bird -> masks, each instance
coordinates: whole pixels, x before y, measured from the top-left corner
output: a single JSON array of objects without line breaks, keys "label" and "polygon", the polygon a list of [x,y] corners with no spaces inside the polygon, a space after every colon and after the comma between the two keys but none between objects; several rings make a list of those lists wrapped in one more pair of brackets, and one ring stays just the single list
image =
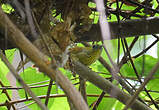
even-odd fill
[{"label": "bird", "polygon": [[[84,65],[88,67],[89,66],[95,62],[101,55],[102,51],[102,46],[100,45],[92,45],[94,46],[86,47],[81,47],[77,46],[69,49],[69,55],[71,59],[71,60],[78,61]],[[87,102],[86,93],[86,79],[79,76],[79,81],[80,85],[79,86],[79,90],[85,101]],[[76,75],[76,71],[75,73],[74,69],[71,70],[73,73],[74,78]]]},{"label": "bird", "polygon": [[101,56],[102,50],[102,46],[100,45],[92,45],[94,46],[86,47],[81,47],[77,46],[69,49],[69,54],[72,59],[77,60],[81,63],[86,66],[90,66],[92,64]]}]

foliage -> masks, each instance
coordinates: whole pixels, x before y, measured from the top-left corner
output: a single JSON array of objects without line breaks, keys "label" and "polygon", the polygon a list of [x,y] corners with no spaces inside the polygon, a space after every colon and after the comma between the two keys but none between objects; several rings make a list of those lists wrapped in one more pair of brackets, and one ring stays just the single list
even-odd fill
[{"label": "foliage", "polygon": [[[140,76],[141,80],[145,78],[150,72],[151,70],[158,61],[159,57],[159,47],[158,49],[159,44],[155,45],[148,51],[136,58],[132,58],[146,48],[152,43],[148,42],[151,36],[142,36],[134,45],[131,51],[131,57],[136,69]],[[45,74],[40,72],[36,69],[32,67],[29,67],[19,74],[29,86],[36,87],[31,89],[37,96],[41,96],[46,95],[48,90],[48,86],[40,87],[42,85],[49,85],[49,78]],[[66,97],[62,96],[61,98],[57,96],[65,94],[63,90],[54,82],[50,95],[51,94],[58,95],[52,98],[49,98],[48,108],[51,110],[70,110],[69,105]],[[120,67],[120,72],[125,79],[133,86],[137,89],[140,85],[140,82],[138,80],[130,61],[128,61]],[[122,110],[125,105],[120,102],[106,93],[100,103],[99,102],[98,110]],[[118,57],[118,52],[120,53],[119,57],[120,61],[125,54],[126,49],[121,40],[110,40],[111,47],[108,46],[108,51],[113,61],[117,63]],[[87,81],[86,86],[87,99],[90,109],[93,109],[94,104],[96,103],[100,95],[103,91],[91,83]],[[147,90],[149,90],[151,95],[153,99],[157,102],[159,97],[158,92],[159,84],[158,86],[159,81],[158,76],[159,78],[159,69],[150,81],[146,86]],[[90,66],[90,69],[96,72],[101,76],[111,81],[112,76],[108,70],[98,61]],[[55,35],[59,32],[64,33],[70,37],[73,33],[66,33],[63,29],[66,25],[67,28],[67,23],[64,22],[65,17],[62,17],[61,13],[58,13],[59,10],[52,10],[53,15],[57,20],[61,21],[61,24],[55,24],[54,22],[50,22],[52,26],[65,25],[64,27],[57,28],[57,30],[52,34]],[[1,60],[0,62],[0,81],[6,86],[10,85],[9,81],[7,77],[9,70]],[[70,71],[63,68],[59,68],[62,73],[74,84],[77,89],[79,88],[79,82],[78,75],[73,76]],[[87,23],[85,24],[85,20],[90,23],[92,18],[93,20],[92,24],[97,24],[99,19],[99,12],[93,10],[91,14],[86,16],[86,20],[85,18],[80,25],[88,25]],[[146,13],[145,10],[147,9],[142,9],[133,15],[135,16],[130,16],[131,19],[141,19],[137,16],[143,17],[148,16],[146,17],[153,16],[158,16],[158,13],[152,13],[151,11]],[[123,5],[120,1],[119,5],[122,8],[119,11],[127,12],[130,12],[136,9],[136,6],[124,4]],[[150,104],[153,109],[156,109],[152,103],[150,99],[143,90],[140,95],[143,100],[147,101],[146,103]],[[6,50],[6,55],[11,64],[16,50],[17,49],[11,50]],[[60,40],[57,36],[54,40],[60,41],[55,43],[60,44],[65,51],[67,46],[64,46],[70,44],[64,38],[65,42]],[[26,101],[23,103],[27,104],[34,103],[27,107],[33,110],[41,110],[33,101]],[[107,15],[109,23],[110,22],[119,20],[117,15],[111,13]],[[9,5],[3,4],[2,7],[6,13],[10,13],[15,10]],[[0,88],[1,95],[0,93],[0,103],[5,103],[8,99]],[[26,93],[23,89],[19,89],[18,93],[21,99],[26,99]],[[103,49],[102,55],[101,55],[108,64],[111,65],[110,60],[107,55]],[[112,9],[117,9],[117,3],[115,2],[113,3],[108,3]],[[126,40],[129,46],[130,46],[134,38],[127,38]],[[153,3],[154,4],[150,3],[154,8],[158,8],[158,3],[154,0]],[[96,4],[91,2],[87,5],[91,8],[95,8]],[[112,83],[122,89],[122,87],[116,81],[112,81]],[[152,52],[153,54],[149,53],[153,47],[158,48]],[[120,19],[128,19],[123,16],[119,16]],[[17,81],[17,87],[21,87],[21,86]],[[0,107],[1,110],[5,110],[5,107]],[[10,96],[12,96],[11,91],[8,90]],[[77,45],[83,45],[81,42]],[[42,99],[42,102],[45,102],[45,99]],[[61,35],[65,38],[64,34]],[[88,44],[94,43],[93,41]],[[119,47],[118,41],[121,46]],[[100,41],[98,44],[102,44]],[[146,47],[142,46],[146,44]],[[154,57],[154,53],[156,56],[158,57]],[[39,84],[34,84],[38,82]],[[87,16],[89,16],[89,20]],[[74,38],[69,38],[72,39]],[[39,82],[44,82],[40,83]]]}]

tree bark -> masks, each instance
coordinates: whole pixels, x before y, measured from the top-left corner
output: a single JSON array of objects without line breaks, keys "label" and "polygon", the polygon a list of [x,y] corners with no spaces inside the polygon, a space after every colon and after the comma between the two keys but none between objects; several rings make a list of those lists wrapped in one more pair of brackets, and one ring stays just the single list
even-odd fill
[{"label": "tree bark", "polygon": [[[151,18],[141,19],[131,20],[121,21],[119,25],[117,22],[109,22],[110,29],[111,35],[111,39],[106,39],[108,40],[120,38],[134,37],[137,36],[145,35],[158,34],[159,32],[158,27],[159,21],[159,17],[149,17]],[[77,31],[83,27],[77,27],[74,32],[77,38],[76,42],[80,42],[84,41],[88,42],[93,41],[100,41],[101,39],[101,35],[100,28],[99,24],[93,24],[91,29],[88,32],[80,33]],[[0,49],[5,49],[5,44],[4,40],[5,38],[5,34],[4,30],[5,30],[1,25],[0,27]],[[8,41],[7,46],[8,49],[17,47],[15,45]],[[31,41],[33,41],[32,37],[27,38]],[[22,31],[24,32],[23,29]],[[105,31],[107,31],[106,29]]]}]

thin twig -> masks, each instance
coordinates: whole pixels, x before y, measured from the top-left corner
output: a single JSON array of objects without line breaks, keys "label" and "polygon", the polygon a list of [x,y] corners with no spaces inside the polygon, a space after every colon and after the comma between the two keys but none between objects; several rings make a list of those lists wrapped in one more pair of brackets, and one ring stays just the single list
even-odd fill
[{"label": "thin twig", "polygon": [[9,62],[8,60],[2,52],[1,50],[0,52],[0,56],[3,61],[7,66],[10,70],[13,75],[17,80],[24,88],[27,93],[31,96],[32,96],[33,100],[37,103],[42,110],[49,110],[47,108],[40,100],[31,90],[19,75],[14,68]]},{"label": "thin twig", "polygon": [[[2,90],[2,93],[5,93],[9,101],[11,101],[11,99],[6,89]],[[5,87],[3,83],[2,82],[1,80],[0,83],[1,87]],[[17,110],[16,109],[14,105],[11,105],[13,109],[13,110]]]},{"label": "thin twig", "polygon": [[[125,61],[128,55],[128,51],[127,53],[126,51],[120,62],[118,66],[120,69],[122,66],[126,61]],[[128,50],[131,51],[132,49],[139,37],[135,37],[129,47]]]},{"label": "thin twig", "polygon": [[[126,39],[124,37],[124,41],[126,49],[127,50],[130,61],[130,62],[135,73],[137,77],[139,82],[140,82],[141,85],[142,83],[142,81],[140,76],[137,70],[133,61],[129,50],[128,49],[128,45]],[[159,107],[155,102],[145,87],[144,89],[146,93],[153,103],[158,110],[159,108]]]},{"label": "thin twig", "polygon": [[100,95],[94,106],[92,110],[96,110],[96,109],[102,100],[105,94],[104,90]]},{"label": "thin twig", "polygon": [[45,103],[46,107],[48,105],[50,93],[51,93],[52,86],[53,84],[52,85],[53,81],[54,80],[50,80],[48,89],[46,98]]},{"label": "thin twig", "polygon": [[143,8],[147,8],[147,9],[156,13],[159,13],[159,11],[151,8],[151,7],[144,5],[146,4],[141,4],[136,2],[132,0],[126,0],[129,2],[135,5]]},{"label": "thin twig", "polygon": [[32,102],[21,107],[17,108],[17,110],[20,110],[31,105],[35,103],[35,101]]},{"label": "thin twig", "polygon": [[[33,100],[32,96],[31,98],[30,96],[27,100],[26,98],[13,101],[6,102],[2,103],[0,103],[0,106],[7,106],[7,104],[13,105],[14,104],[20,103]],[[49,98],[56,98],[63,97],[67,97],[66,94],[50,94]],[[99,97],[99,95],[97,94],[87,94],[88,97]],[[41,95],[43,96],[36,96],[41,99],[45,99],[46,97],[46,95]],[[109,96],[104,96],[105,98],[109,98],[107,97],[112,98]]]},{"label": "thin twig", "polygon": [[[0,90],[6,90],[4,89],[11,90],[16,89],[14,90],[25,89],[22,87],[1,87]],[[43,84],[45,85],[33,86],[27,86],[30,88],[37,88],[49,86],[49,84]],[[54,85],[56,84],[51,84]]]},{"label": "thin twig", "polygon": [[[127,110],[133,103],[136,98],[139,94],[145,87],[146,85],[151,79],[158,69],[159,67],[159,62],[156,63],[156,64],[149,73],[149,74],[145,79],[144,81],[136,92],[131,98],[132,99],[129,99],[124,109],[125,110]],[[159,109],[159,108],[158,107],[158,109]]]},{"label": "thin twig", "polygon": [[136,58],[142,55],[146,52],[159,41],[159,39],[156,39],[153,43],[143,50],[139,53],[136,55],[132,57],[135,58]]}]

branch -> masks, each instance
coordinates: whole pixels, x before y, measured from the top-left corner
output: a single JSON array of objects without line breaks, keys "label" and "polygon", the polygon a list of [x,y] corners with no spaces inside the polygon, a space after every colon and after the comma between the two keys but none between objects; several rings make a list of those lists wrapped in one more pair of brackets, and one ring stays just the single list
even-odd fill
[{"label": "branch", "polygon": [[[32,97],[28,97],[28,99],[26,99],[26,98],[12,101],[1,103],[0,102],[0,107],[3,106],[7,106],[8,104],[11,105],[20,103],[33,100],[33,98]],[[50,94],[49,98],[55,98],[64,97],[68,97],[64,94]],[[87,94],[88,97],[99,97],[99,95],[95,94]],[[48,96],[44,95],[40,95],[42,96],[36,96],[41,99],[44,99]],[[108,96],[105,95],[104,97],[109,98],[107,97],[111,98],[112,97]]]},{"label": "branch", "polygon": [[[135,102],[133,101],[137,98],[135,97],[138,97],[139,93],[144,89],[146,85],[152,78],[154,74],[155,74],[159,67],[159,62],[156,63],[156,64],[149,73],[147,77],[145,78],[143,83],[141,85],[136,92],[128,101],[124,109],[122,110],[126,110]],[[158,109],[158,108],[157,107],[157,109]]]},{"label": "branch", "polygon": [[[9,101],[12,101],[10,96],[9,96],[8,91],[6,89],[3,90],[3,89],[1,93],[5,93],[7,98],[8,98]],[[0,81],[0,85],[1,85],[1,87],[5,87],[5,85],[2,83],[2,81]],[[13,110],[16,110],[16,109],[14,105],[8,105],[8,106],[12,106]],[[7,107],[7,108],[9,108]],[[6,106],[7,106],[7,105]]]},{"label": "branch", "polygon": [[[124,21],[120,21],[120,25],[116,22],[109,22],[110,29],[111,35],[111,39],[117,39],[119,35],[119,38],[123,38],[135,36],[145,35],[154,34],[158,34],[159,32],[158,27],[157,29],[159,21],[159,17],[151,17],[144,19],[128,20]],[[89,31],[82,34],[78,32],[78,30],[83,27],[77,27],[75,31],[76,36],[78,37],[77,42],[86,41],[100,41],[101,39],[101,33],[100,26],[98,24],[95,24],[91,26],[93,27],[89,30]],[[120,30],[120,31],[117,30],[121,29]],[[108,39],[106,40],[111,40],[109,39]],[[105,31],[107,31],[106,29]]]},{"label": "branch", "polygon": [[6,65],[9,69],[13,75],[17,80],[23,87],[25,90],[33,99],[39,106],[42,110],[49,110],[47,108],[41,101],[31,90],[20,76],[15,69],[9,62],[8,60],[2,52],[1,50],[0,52],[0,57],[2,60]]},{"label": "branch", "polygon": [[70,98],[77,110],[88,110],[88,106],[87,105],[80,94],[66,77],[57,69],[53,69],[51,66],[46,63],[49,62],[47,57],[42,53],[28,40],[27,39],[24,35],[10,20],[4,13],[0,7],[0,27],[4,29],[7,27],[8,32],[8,36],[9,40],[15,43],[17,47],[19,47],[30,59],[31,60],[48,76],[53,80],[55,80],[57,81],[59,86],[63,89],[67,96]]},{"label": "branch", "polygon": [[[111,39],[115,39],[119,38],[117,37],[118,35],[120,39],[121,38],[125,38],[128,37],[144,35],[154,34],[158,34],[159,32],[158,27],[157,29],[159,22],[159,17],[149,17],[151,18],[144,19],[128,20],[124,21],[120,21],[120,25],[116,22],[109,22],[110,29],[111,35]],[[81,33],[77,32],[83,27],[77,27],[75,30],[75,34],[77,37],[77,38],[76,42],[89,41],[100,41],[101,39],[101,33],[100,26],[97,24],[93,24],[91,29],[87,32]],[[5,29],[0,26],[0,47],[1,49],[5,49],[4,46],[4,35],[5,35],[3,30]],[[7,46],[7,48],[13,48],[16,46],[9,42]],[[31,37],[28,39],[32,41]],[[120,28],[120,33],[119,33],[118,29],[119,30]],[[22,31],[24,32],[23,29]]]},{"label": "branch", "polygon": [[[126,104],[129,98],[130,100],[131,96],[128,94],[127,94],[121,90],[116,86],[114,85],[109,81],[100,76],[96,73],[92,71],[80,63],[76,61],[71,62],[73,63],[74,68],[75,72],[81,76],[82,77],[89,81],[101,89],[105,92],[109,94],[113,97],[117,99],[124,104]],[[132,106],[131,105],[132,110],[150,110],[152,109],[148,107],[144,104],[137,100],[135,100]]]}]

